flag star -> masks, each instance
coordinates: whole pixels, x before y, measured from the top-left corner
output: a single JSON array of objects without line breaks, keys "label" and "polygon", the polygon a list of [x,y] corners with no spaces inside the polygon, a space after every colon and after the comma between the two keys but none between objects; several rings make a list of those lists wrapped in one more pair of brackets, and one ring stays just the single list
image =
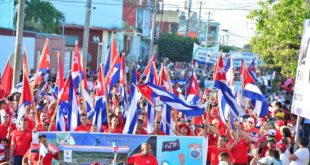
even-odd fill
[{"label": "flag star", "polygon": [[221,74],[225,74],[225,71],[223,67],[219,67],[218,70],[218,74],[223,75]]},{"label": "flag star", "polygon": [[46,60],[46,61],[50,62],[50,58],[49,55],[47,55]]}]

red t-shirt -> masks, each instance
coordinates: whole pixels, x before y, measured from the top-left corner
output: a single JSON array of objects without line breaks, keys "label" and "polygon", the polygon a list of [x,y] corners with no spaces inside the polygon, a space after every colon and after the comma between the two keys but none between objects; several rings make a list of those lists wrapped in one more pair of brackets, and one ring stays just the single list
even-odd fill
[{"label": "red t-shirt", "polygon": [[211,165],[217,165],[219,164],[218,155],[222,152],[227,152],[229,154],[229,158],[232,159],[233,157],[230,150],[229,149],[225,147],[226,148],[218,148],[218,146],[209,146],[208,149],[208,155],[210,154],[211,161]]},{"label": "red t-shirt", "polygon": [[84,125],[80,125],[76,127],[74,131],[81,131],[90,132],[91,126],[90,125],[82,126]]},{"label": "red t-shirt", "polygon": [[18,130],[14,130],[11,134],[12,140],[15,144],[15,149],[13,155],[16,156],[23,156],[27,151],[30,147],[32,140],[32,132],[29,130],[22,131]]},{"label": "red t-shirt", "polygon": [[139,129],[141,130],[137,133],[135,134],[145,135],[149,134],[148,133],[143,127],[142,129]]},{"label": "red t-shirt", "polygon": [[[4,124],[0,124],[0,140],[6,137],[8,132],[8,129],[10,125],[9,123],[6,127]],[[11,132],[15,130],[16,128],[15,124],[12,123],[11,126]]]},{"label": "red t-shirt", "polygon": [[[248,156],[247,156],[249,148],[249,142],[247,141],[243,138],[239,140],[232,149],[231,152],[233,156],[233,159],[232,159],[235,164],[247,164],[248,160]],[[235,141],[230,141],[228,145],[228,146],[232,144]]]},{"label": "red t-shirt", "polygon": [[282,138],[281,131],[277,129],[276,130],[276,136],[275,137],[277,142],[279,142]]},{"label": "red t-shirt", "polygon": [[[39,123],[37,129],[38,132],[44,131],[48,131],[49,130],[45,130],[42,123]],[[56,131],[56,128],[54,124],[53,124],[50,131]]]},{"label": "red t-shirt", "polygon": [[[42,164],[45,165],[52,165],[52,159],[54,158],[58,160],[58,153],[53,155],[51,152],[48,152],[43,159]],[[31,155],[31,164],[35,165],[38,164],[39,158],[42,160],[42,155],[40,155],[40,154],[36,152],[32,152]]]},{"label": "red t-shirt", "polygon": [[149,154],[145,156],[143,154],[139,153],[139,154],[132,155],[132,156],[128,158],[128,164],[141,165],[158,165],[158,161],[157,161],[156,157],[150,154]]},{"label": "red t-shirt", "polygon": [[27,117],[27,119],[28,129],[31,130],[35,129],[36,123],[31,120]]},{"label": "red t-shirt", "polygon": [[103,132],[106,133],[122,133],[122,130],[119,128],[117,128],[113,130],[111,129],[112,130],[107,129]]}]

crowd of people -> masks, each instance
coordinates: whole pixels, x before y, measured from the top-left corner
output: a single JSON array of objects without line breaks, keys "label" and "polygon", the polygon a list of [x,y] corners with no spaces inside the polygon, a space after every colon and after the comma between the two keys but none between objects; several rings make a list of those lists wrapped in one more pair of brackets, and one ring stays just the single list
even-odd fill
[{"label": "crowd of people", "polygon": [[[257,83],[270,102],[269,113],[264,117],[260,119],[254,111],[254,106],[250,100],[243,100],[242,105],[247,115],[241,117],[232,124],[224,122],[220,116],[216,90],[205,87],[204,82],[207,79],[212,80],[213,74],[211,66],[203,65],[199,65],[195,70],[200,90],[199,103],[208,103],[205,113],[201,116],[185,117],[182,113],[178,113],[177,110],[173,111],[175,125],[173,133],[178,136],[201,136],[208,139],[208,145],[207,164],[216,165],[220,164],[224,165],[228,164],[243,165],[251,164],[282,165],[294,164],[299,165],[307,165],[309,162],[309,149],[310,119],[304,119],[302,122],[302,127],[297,128],[297,116],[291,113],[289,109],[291,102],[293,91],[287,89],[280,85],[272,87],[272,79],[269,71],[259,71],[257,79]],[[0,116],[1,114],[0,135],[1,142],[0,149],[0,162],[4,163],[25,164],[35,164],[39,163],[45,165],[52,164],[52,159],[58,159],[58,155],[49,150],[47,156],[43,157],[39,155],[37,150],[31,145],[33,132],[48,131],[56,131],[55,121],[52,117],[57,109],[57,97],[53,92],[55,85],[55,78],[52,73],[42,81],[41,85],[35,87],[33,91],[34,104],[28,106],[24,116],[17,122],[18,109],[21,97],[21,92],[14,89],[10,96],[3,98],[0,102]],[[124,99],[119,90],[119,83],[114,86],[109,95],[108,119],[108,123],[99,130],[97,125],[93,125],[90,116],[86,113],[80,114],[79,119],[81,124],[76,127],[74,131],[91,132],[118,133],[119,134],[123,133],[125,119],[123,115],[125,110],[121,102]],[[186,97],[185,95],[189,79],[191,75],[191,63],[167,63],[170,77],[173,84],[173,93],[179,97]],[[144,96],[139,100],[137,125],[135,130],[135,134],[147,135],[161,135],[168,136],[161,128],[162,121],[160,113],[157,113],[151,130],[147,130],[148,120],[147,111],[148,101]],[[129,157],[128,162],[134,164],[145,164],[147,158],[154,159],[149,151],[150,146],[144,143],[141,147],[147,157],[136,159],[137,156]],[[93,73],[87,76],[88,80],[88,86],[91,98],[94,99],[94,94],[97,76]],[[136,63],[137,71],[138,83],[142,83],[145,77],[142,73],[146,64]],[[48,147],[46,136],[40,136],[38,141]],[[295,141],[295,136],[300,136],[299,141]],[[80,101],[81,109],[86,106]],[[150,161],[150,164],[157,164],[157,161]],[[299,149],[294,151],[294,146]],[[128,73],[129,78],[129,69],[126,69]],[[299,130],[300,134],[295,133]],[[129,95],[130,90],[127,90]]]}]

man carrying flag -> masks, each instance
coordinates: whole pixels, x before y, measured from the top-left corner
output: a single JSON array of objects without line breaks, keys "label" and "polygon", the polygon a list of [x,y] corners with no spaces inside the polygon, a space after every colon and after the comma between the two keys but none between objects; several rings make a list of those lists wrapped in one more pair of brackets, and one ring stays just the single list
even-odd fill
[{"label": "man carrying flag", "polygon": [[31,147],[24,156],[23,159],[23,163],[29,163],[29,165],[35,165],[39,164],[46,165],[52,165],[52,160],[53,158],[57,160],[58,160],[58,150],[56,146],[48,141],[45,134],[40,134],[38,137],[38,144],[34,143],[32,143]]}]

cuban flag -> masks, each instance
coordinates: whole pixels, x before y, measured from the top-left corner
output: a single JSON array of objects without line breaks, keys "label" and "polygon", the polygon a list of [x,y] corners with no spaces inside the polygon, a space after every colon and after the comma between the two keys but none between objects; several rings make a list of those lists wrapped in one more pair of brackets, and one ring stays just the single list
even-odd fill
[{"label": "cuban flag", "polygon": [[[137,84],[137,73],[136,66],[134,65],[132,66],[131,75],[131,82],[130,80],[131,83],[129,84]],[[130,86],[130,92],[129,99],[130,101],[133,97],[133,96],[135,89],[134,87]]]},{"label": "cuban flag", "polygon": [[[264,117],[268,112],[268,103],[265,97],[260,90],[256,85],[248,82],[244,82],[245,86],[244,90],[243,91],[243,97],[247,97],[247,98],[251,99],[251,100],[254,105],[254,111],[259,117],[260,118]],[[245,72],[248,72],[248,70],[245,70]],[[249,75],[249,73],[244,73],[247,74]]]},{"label": "cuban flag", "polygon": [[251,75],[254,80],[258,80],[257,79],[255,72],[256,68],[255,70],[255,59],[254,57],[251,63],[248,67],[247,70],[248,70],[250,75]]},{"label": "cuban flag", "polygon": [[83,88],[88,91],[88,87],[86,74],[86,70],[84,66],[85,66],[84,63],[84,59],[82,55],[80,60],[82,61],[80,61],[81,65],[81,70],[82,74],[83,78],[82,76],[83,80]]},{"label": "cuban flag", "polygon": [[[229,86],[227,85],[225,68],[224,68],[222,56],[220,55],[215,72],[214,71],[215,77],[215,81],[214,85],[218,90],[218,95],[219,105],[221,105],[228,104],[229,108],[231,109],[232,115],[237,118],[240,116],[246,115],[243,109],[239,106]],[[226,113],[230,113],[222,109],[221,111]],[[225,114],[224,116],[229,116]],[[228,120],[227,118],[226,121]]]},{"label": "cuban flag", "polygon": [[120,80],[121,64],[121,59],[119,55],[117,55],[114,60],[114,61],[111,66],[112,66],[109,71],[107,75],[107,76],[106,80],[107,78],[108,94],[109,92]]},{"label": "cuban flag", "polygon": [[73,62],[71,70],[72,71],[71,75],[72,73],[72,79],[73,77],[75,87],[78,88],[81,81],[82,81],[83,77],[83,71],[82,71],[80,55],[79,50],[78,42],[76,40],[74,51]]},{"label": "cuban flag", "polygon": [[156,71],[156,65],[155,67],[156,61],[156,54],[154,53],[149,62],[146,68],[143,73],[144,76],[146,76],[145,82],[152,82],[154,84],[158,84],[158,75]]},{"label": "cuban flag", "polygon": [[194,71],[192,71],[192,73],[189,84],[186,95],[187,95],[186,101],[190,103],[191,104],[197,104],[199,99],[200,91],[199,87]]},{"label": "cuban flag", "polygon": [[254,83],[255,81],[251,75],[249,73],[247,68],[245,68],[245,62],[243,58],[240,70],[241,78],[242,82],[242,86],[243,90],[244,88],[247,83]]},{"label": "cuban flag", "polygon": [[42,80],[44,75],[47,74],[47,73],[50,68],[50,57],[48,53],[48,44],[49,40],[47,39],[46,39],[41,55],[38,65],[38,67],[34,82],[35,85],[41,84],[40,83]]},{"label": "cuban flag", "polygon": [[23,117],[24,117],[26,111],[28,106],[32,105],[34,102],[34,101],[31,88],[29,81],[27,72],[24,69],[23,72],[23,81],[22,92],[19,107],[17,121],[18,124],[19,122],[19,120]]},{"label": "cuban flag", "polygon": [[103,66],[101,65],[99,69],[98,76],[97,84],[95,88],[96,89],[95,94],[95,105],[94,110],[93,125],[97,125],[98,129],[101,130],[102,124],[107,124],[107,119],[106,104],[107,100],[106,99],[106,95],[104,79],[103,74]]},{"label": "cuban flag", "polygon": [[[234,124],[235,116],[234,116],[232,111],[231,111],[230,107],[227,103],[224,97],[221,97],[223,98],[219,101],[220,105],[219,108],[220,112],[220,116],[223,122],[227,124],[230,124],[233,128]],[[232,92],[233,95],[234,93],[234,79],[233,68],[232,59],[230,58],[229,57],[226,63],[225,68],[225,69],[227,81],[227,85],[229,86]],[[239,104],[238,104],[239,106],[241,105]]]},{"label": "cuban flag", "polygon": [[60,94],[60,90],[64,87],[64,72],[62,58],[61,58],[59,53],[57,54],[58,60],[58,68],[56,80],[55,87],[54,91],[56,96],[58,96]]},{"label": "cuban flag", "polygon": [[130,102],[129,108],[128,110],[127,119],[124,126],[123,133],[124,134],[134,134],[135,130],[136,122],[137,124],[138,114],[137,110],[138,108],[138,104],[141,97],[141,93],[140,95],[137,88],[132,82],[131,86],[131,90],[132,89],[134,90],[131,101]]},{"label": "cuban flag", "polygon": [[86,106],[86,111],[88,114],[91,110],[92,112],[93,106],[93,100],[89,93],[85,88],[84,90],[84,94]]},{"label": "cuban flag", "polygon": [[6,64],[1,76],[0,91],[4,92],[3,93],[3,94],[1,97],[0,95],[0,99],[7,98],[5,97],[9,96],[12,89],[12,83],[13,71],[14,71],[12,66],[11,63],[10,56]]},{"label": "cuban flag", "polygon": [[145,96],[148,101],[149,99],[154,106],[154,102],[151,101],[155,99],[154,98],[159,96],[160,100],[164,103],[171,107],[175,108],[176,110],[180,111],[188,116],[198,116],[203,115],[204,111],[204,109],[207,105],[206,104],[200,105],[192,105],[179,98],[173,94],[168,92],[161,87],[158,86],[151,83],[147,83],[145,84],[137,85],[137,86],[141,93]]},{"label": "cuban flag", "polygon": [[161,88],[162,87],[169,92],[172,92],[173,91],[169,75],[167,70],[166,67],[162,66],[160,71],[159,73],[158,84]]},{"label": "cuban flag", "polygon": [[120,90],[122,98],[121,103],[123,108],[123,112],[122,112],[124,120],[126,121],[126,116],[128,109],[127,101],[128,97],[127,92],[127,85],[126,68],[126,57],[125,53],[123,53],[121,59],[121,63],[120,80]]},{"label": "cuban flag", "polygon": [[80,114],[79,106],[76,93],[75,94],[74,82],[71,74],[70,73],[65,83],[64,87],[61,91],[60,96],[58,99],[58,108],[56,120],[56,125],[57,131],[75,131],[73,130],[77,127],[79,120],[79,112]]},{"label": "cuban flag", "polygon": [[109,47],[108,49],[107,56],[105,60],[104,67],[104,76],[107,76],[110,69],[113,63],[115,58],[118,56],[118,52],[116,42],[114,39],[113,41]]}]

